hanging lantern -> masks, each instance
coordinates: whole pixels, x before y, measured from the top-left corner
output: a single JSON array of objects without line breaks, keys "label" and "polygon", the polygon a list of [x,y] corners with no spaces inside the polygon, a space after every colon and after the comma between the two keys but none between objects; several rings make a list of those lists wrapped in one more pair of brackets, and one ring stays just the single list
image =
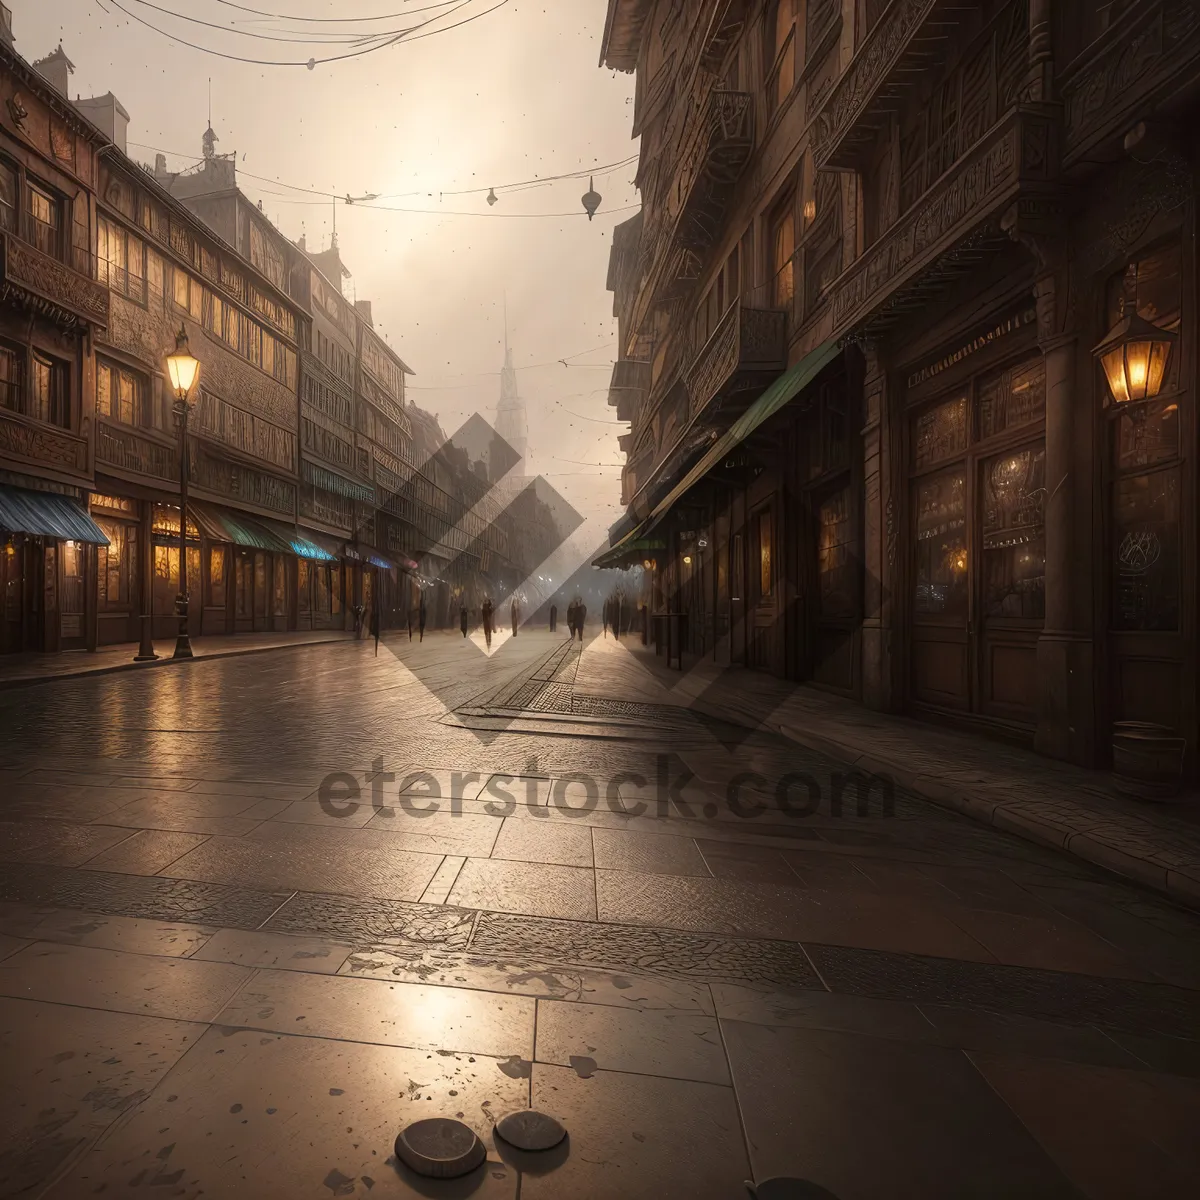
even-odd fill
[{"label": "hanging lantern", "polygon": [[1151,399],[1159,394],[1165,377],[1171,350],[1178,336],[1175,332],[1161,328],[1144,319],[1134,311],[1123,317],[1093,351],[1103,368],[1113,400],[1118,403]]},{"label": "hanging lantern", "polygon": [[602,198],[594,189],[594,177],[589,179],[589,190],[581,198],[583,206],[588,216],[590,222],[599,208]]},{"label": "hanging lantern", "polygon": [[491,188],[486,198],[488,204],[491,206],[497,203],[498,198],[495,193],[494,188]]}]

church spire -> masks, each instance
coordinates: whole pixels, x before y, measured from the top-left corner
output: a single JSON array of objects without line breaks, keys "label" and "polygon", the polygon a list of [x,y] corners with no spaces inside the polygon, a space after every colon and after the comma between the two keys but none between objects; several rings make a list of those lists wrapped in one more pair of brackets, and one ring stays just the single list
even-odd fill
[{"label": "church spire", "polygon": [[527,413],[523,399],[519,395],[516,372],[512,359],[507,318],[507,304],[505,295],[504,306],[504,364],[500,373],[500,394],[497,408],[495,429],[498,434],[522,460],[514,467],[513,475],[524,477],[528,445]]}]

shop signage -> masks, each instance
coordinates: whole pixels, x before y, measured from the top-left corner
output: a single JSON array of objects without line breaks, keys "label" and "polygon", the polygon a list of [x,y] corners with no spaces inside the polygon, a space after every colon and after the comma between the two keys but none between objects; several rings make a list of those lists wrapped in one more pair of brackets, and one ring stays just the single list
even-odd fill
[{"label": "shop signage", "polygon": [[1032,304],[1014,313],[986,332],[979,334],[964,345],[910,375],[906,384],[910,389],[923,383],[962,361],[981,348],[1019,329],[1036,322],[1036,309]]}]

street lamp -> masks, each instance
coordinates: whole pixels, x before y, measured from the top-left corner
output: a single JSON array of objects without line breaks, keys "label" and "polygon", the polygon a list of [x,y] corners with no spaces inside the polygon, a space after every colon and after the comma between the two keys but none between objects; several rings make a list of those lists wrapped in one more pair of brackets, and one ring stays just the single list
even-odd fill
[{"label": "street lamp", "polygon": [[173,658],[193,658],[188,630],[187,533],[188,470],[187,449],[187,427],[190,408],[189,394],[199,378],[200,363],[190,352],[185,328],[181,325],[174,352],[166,357],[169,378],[175,395],[174,413],[179,430],[180,466],[180,540],[179,593],[176,600],[176,610],[179,617],[179,630]]},{"label": "street lamp", "polygon": [[1177,339],[1177,333],[1152,324],[1133,311],[1118,322],[1101,343],[1094,348],[1093,355],[1098,358],[1104,371],[1113,400],[1118,403],[1153,399],[1159,394],[1165,377],[1172,347]]}]

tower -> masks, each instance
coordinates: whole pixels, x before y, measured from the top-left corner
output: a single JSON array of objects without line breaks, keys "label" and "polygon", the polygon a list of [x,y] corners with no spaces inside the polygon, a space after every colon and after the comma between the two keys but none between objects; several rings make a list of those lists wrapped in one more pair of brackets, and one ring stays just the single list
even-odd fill
[{"label": "tower", "polygon": [[521,459],[512,472],[513,476],[522,477],[526,476],[526,461],[528,450],[528,428],[525,404],[518,392],[517,382],[508,335],[506,306],[504,332],[505,356],[500,378],[501,385],[495,424],[496,431]]}]

